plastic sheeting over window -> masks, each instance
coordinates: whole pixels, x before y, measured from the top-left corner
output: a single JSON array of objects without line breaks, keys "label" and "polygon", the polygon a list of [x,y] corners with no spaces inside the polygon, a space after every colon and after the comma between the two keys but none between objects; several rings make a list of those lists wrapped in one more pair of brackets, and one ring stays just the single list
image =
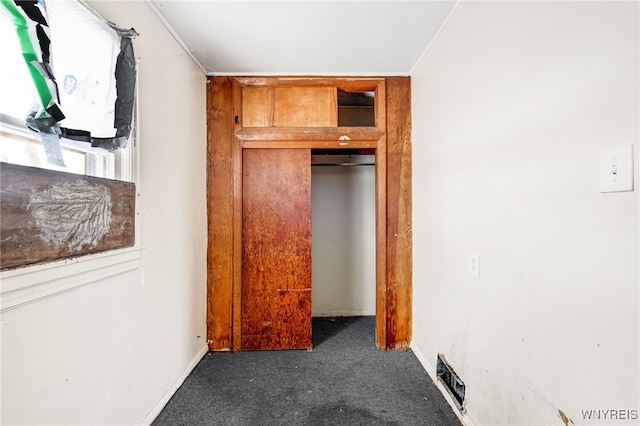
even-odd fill
[{"label": "plastic sheeting over window", "polygon": [[126,147],[130,133],[134,107],[136,71],[132,40],[137,34],[134,29],[126,30],[103,20],[76,0],[41,0],[35,1],[1,0],[3,9],[9,13],[15,26],[23,56],[38,96],[38,105],[29,112],[26,119],[27,126],[38,133],[43,142],[49,163],[62,165],[59,141],[60,137],[91,143],[92,146],[110,150]]}]

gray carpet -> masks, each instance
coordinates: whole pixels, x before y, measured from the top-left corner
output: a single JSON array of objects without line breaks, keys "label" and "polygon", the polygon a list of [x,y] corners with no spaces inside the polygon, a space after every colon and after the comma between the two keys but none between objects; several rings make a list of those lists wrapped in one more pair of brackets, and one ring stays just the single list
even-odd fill
[{"label": "gray carpet", "polygon": [[375,317],[349,317],[345,318],[313,318],[313,351],[270,351],[233,353],[227,352],[209,352],[196,367],[154,422],[153,426],[176,425],[312,425],[369,425],[460,425],[459,421],[411,351],[378,351],[374,344]]}]

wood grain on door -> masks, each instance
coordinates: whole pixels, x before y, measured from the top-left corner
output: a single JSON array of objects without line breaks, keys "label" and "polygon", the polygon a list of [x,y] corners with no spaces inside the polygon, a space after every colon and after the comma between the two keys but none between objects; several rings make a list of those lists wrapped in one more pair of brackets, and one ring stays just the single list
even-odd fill
[{"label": "wood grain on door", "polygon": [[243,151],[242,266],[242,329],[241,350],[292,349],[308,349],[312,347],[311,334],[311,166],[309,149],[249,149]]}]

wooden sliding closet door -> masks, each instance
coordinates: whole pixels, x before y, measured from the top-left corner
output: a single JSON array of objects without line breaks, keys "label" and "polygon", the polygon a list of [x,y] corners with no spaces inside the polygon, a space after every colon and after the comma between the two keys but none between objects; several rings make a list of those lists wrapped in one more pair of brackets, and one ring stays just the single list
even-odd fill
[{"label": "wooden sliding closet door", "polygon": [[312,347],[311,332],[311,165],[309,149],[271,149],[244,149],[242,171],[242,294],[241,298],[242,320],[241,350],[290,349],[308,349]]}]

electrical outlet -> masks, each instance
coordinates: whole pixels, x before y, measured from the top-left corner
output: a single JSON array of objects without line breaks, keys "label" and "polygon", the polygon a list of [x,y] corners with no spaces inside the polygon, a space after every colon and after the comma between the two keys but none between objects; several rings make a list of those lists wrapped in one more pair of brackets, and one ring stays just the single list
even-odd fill
[{"label": "electrical outlet", "polygon": [[469,256],[469,274],[475,278],[479,278],[479,257],[477,253],[470,253]]}]

